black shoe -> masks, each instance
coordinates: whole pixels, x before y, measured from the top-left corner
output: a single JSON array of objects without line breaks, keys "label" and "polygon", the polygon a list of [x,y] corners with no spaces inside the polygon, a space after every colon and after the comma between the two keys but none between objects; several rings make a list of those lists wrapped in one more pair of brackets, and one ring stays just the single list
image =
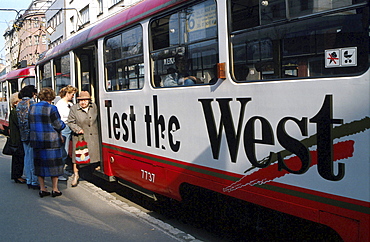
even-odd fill
[{"label": "black shoe", "polygon": [[39,195],[41,198],[45,196],[48,196],[52,193],[45,191],[41,191],[40,190]]},{"label": "black shoe", "polygon": [[58,191],[52,191],[52,197],[55,197],[63,195],[62,194],[62,192]]},{"label": "black shoe", "polygon": [[25,184],[27,182],[24,180],[19,180],[22,178],[15,178],[17,179],[13,179],[15,183]]}]

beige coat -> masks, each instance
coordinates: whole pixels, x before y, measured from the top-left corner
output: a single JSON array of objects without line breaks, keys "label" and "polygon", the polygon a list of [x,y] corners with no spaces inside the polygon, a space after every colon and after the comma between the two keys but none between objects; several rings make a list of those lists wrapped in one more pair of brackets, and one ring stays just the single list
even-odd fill
[{"label": "beige coat", "polygon": [[78,140],[78,136],[77,134],[82,128],[84,132],[84,138],[87,143],[90,157],[90,163],[94,163],[99,162],[101,157],[100,152],[99,138],[98,121],[97,119],[98,113],[97,107],[95,103],[89,103],[89,109],[87,113],[82,109],[78,103],[71,107],[67,122],[68,126],[71,128],[72,132],[73,149],[72,156],[72,160],[75,164],[75,151],[76,143]]}]

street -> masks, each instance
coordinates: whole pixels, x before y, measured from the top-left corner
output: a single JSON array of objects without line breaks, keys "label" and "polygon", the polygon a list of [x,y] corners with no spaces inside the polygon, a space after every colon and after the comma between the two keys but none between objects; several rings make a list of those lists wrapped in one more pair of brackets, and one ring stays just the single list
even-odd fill
[{"label": "street", "polygon": [[[27,185],[14,183],[10,178],[11,157],[0,154],[0,183],[1,201],[0,214],[2,241],[109,241],[197,241],[194,237],[179,230],[117,199],[112,195],[90,183],[82,180],[77,187],[73,188],[70,185],[71,178],[67,181],[59,181],[59,188],[64,194],[60,197],[49,197],[40,198],[37,190],[27,189]],[[45,178],[46,184],[50,192],[51,184],[51,178]],[[5,137],[0,135],[0,148],[4,147]]]}]

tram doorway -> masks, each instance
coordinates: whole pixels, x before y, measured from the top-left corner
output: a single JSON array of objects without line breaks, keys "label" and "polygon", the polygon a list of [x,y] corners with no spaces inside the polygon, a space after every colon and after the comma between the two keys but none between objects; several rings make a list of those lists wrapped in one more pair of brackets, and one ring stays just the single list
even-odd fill
[{"label": "tram doorway", "polygon": [[[100,108],[99,101],[99,91],[97,67],[97,47],[94,45],[88,45],[90,46],[85,46],[75,51],[75,84],[77,88],[79,93],[82,91],[88,91],[91,96],[91,101],[97,105],[99,111]],[[99,136],[98,134],[99,140],[99,144],[100,152],[102,149],[101,130],[100,113],[98,110],[98,122]],[[100,158],[100,163],[101,171],[103,171],[103,165],[102,158]]]},{"label": "tram doorway", "polygon": [[95,45],[90,45],[92,46],[87,46],[75,51],[76,57],[75,61],[76,77],[76,86],[79,91],[87,91],[91,94],[93,103],[97,101],[98,100],[97,96],[98,92],[97,87],[98,87],[97,83],[96,62],[96,50]]}]

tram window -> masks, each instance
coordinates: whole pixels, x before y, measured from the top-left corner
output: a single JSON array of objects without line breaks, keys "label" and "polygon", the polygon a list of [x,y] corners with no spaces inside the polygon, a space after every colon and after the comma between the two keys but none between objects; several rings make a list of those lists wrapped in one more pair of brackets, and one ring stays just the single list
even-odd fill
[{"label": "tram window", "polygon": [[117,35],[119,36],[112,37],[106,40],[105,45],[105,57],[106,61],[116,60],[121,58],[121,35]]},{"label": "tram window", "polygon": [[60,93],[59,92],[62,88],[71,84],[70,75],[70,57],[68,53],[67,55],[63,56],[60,58],[54,59],[54,64],[55,76],[54,76],[56,84],[56,93]]},{"label": "tram window", "polygon": [[188,6],[176,12],[158,19],[153,19],[150,24],[152,49],[151,56],[153,63],[153,86],[157,87],[172,86],[178,86],[204,84],[212,83],[215,79],[215,66],[218,62],[217,23],[216,4],[214,0],[208,0],[192,6]]},{"label": "tram window", "polygon": [[13,80],[8,80],[8,81],[10,88],[10,95],[19,91],[18,88],[18,79],[11,79]]},{"label": "tram window", "polygon": [[136,89],[141,89],[144,84],[144,65],[142,45],[142,30],[141,26],[137,26],[121,33],[120,34],[106,39],[104,47],[105,47],[105,59],[106,81],[106,89],[109,91],[114,91]]},{"label": "tram window", "polygon": [[40,76],[41,84],[40,88],[48,87],[52,88],[51,64],[52,63],[48,62],[46,63],[40,67]]},{"label": "tram window", "polygon": [[[369,24],[368,11],[367,7],[352,9],[352,0],[338,1],[332,1],[330,5],[325,1],[288,1],[288,6],[281,3],[286,1],[274,0],[266,1],[262,4],[258,1],[230,0],[231,16],[231,31],[230,35],[233,53],[233,73],[236,81],[251,81],[269,79],[284,79],[306,77],[335,76],[362,73],[368,66],[369,40],[368,28]],[[332,68],[325,67],[325,50],[344,49],[347,48],[357,49],[357,64]],[[326,10],[332,10],[339,7],[343,8],[333,13],[324,14]],[[243,16],[248,16],[256,21],[243,20]],[[313,13],[323,12],[316,17]],[[314,7],[315,3],[321,8]],[[365,2],[359,0],[355,2]]]},{"label": "tram window", "polygon": [[36,86],[36,84],[35,77],[27,77],[23,79],[21,83],[21,88],[22,88],[28,85],[32,85]]}]

